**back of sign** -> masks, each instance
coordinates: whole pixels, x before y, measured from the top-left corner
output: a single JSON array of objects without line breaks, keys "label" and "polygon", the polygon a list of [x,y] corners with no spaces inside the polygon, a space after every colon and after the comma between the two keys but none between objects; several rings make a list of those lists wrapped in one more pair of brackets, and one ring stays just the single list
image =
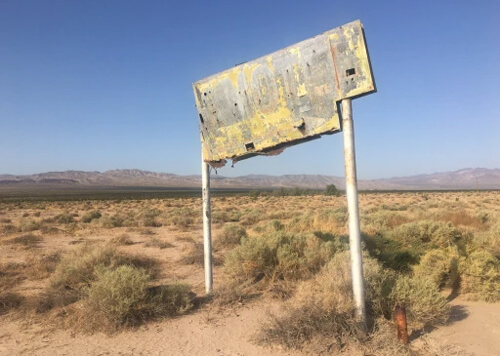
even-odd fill
[{"label": "back of sign", "polygon": [[332,134],[341,130],[337,104],[341,99],[358,97],[376,91],[365,41],[362,24],[357,20],[297,44],[198,81],[193,85],[200,122],[205,161],[215,166],[224,164],[227,158],[236,161],[260,154],[277,154],[285,147],[316,138],[323,134]]}]

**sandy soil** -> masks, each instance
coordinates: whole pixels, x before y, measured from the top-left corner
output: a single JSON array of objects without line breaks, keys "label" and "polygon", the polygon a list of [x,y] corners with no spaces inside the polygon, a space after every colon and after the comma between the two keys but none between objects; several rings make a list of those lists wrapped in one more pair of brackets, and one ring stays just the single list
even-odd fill
[{"label": "sandy soil", "polygon": [[450,355],[476,355],[480,356],[485,355],[500,355],[500,303],[493,304],[482,302],[472,302],[464,300],[461,296],[450,302],[452,308],[451,319],[449,325],[443,326],[428,333],[423,335],[413,342],[414,346],[421,350],[430,353]]},{"label": "sandy soil", "polygon": [[44,330],[35,325],[29,326],[19,322],[8,322],[0,319],[2,326],[0,333],[0,355],[7,355],[158,355],[215,355],[219,356],[230,355],[299,355],[300,353],[261,347],[251,342],[252,337],[260,324],[267,314],[277,306],[267,306],[262,302],[243,307],[228,313],[224,316],[213,314],[214,310],[204,309],[190,315],[157,323],[151,323],[136,330],[124,332],[111,336],[101,334],[87,335],[75,335],[68,331],[59,330],[53,331]]},{"label": "sandy soil", "polygon": [[[270,313],[279,310],[279,304],[276,300],[259,299],[240,307],[219,312],[209,305],[203,307],[181,317],[147,324],[135,330],[129,330],[111,336],[98,333],[93,335],[75,334],[72,330],[50,329],[25,318],[12,319],[11,315],[0,316],[0,356],[7,355],[94,355],[247,355],[300,355],[304,353],[256,345],[252,339],[262,323]],[[157,283],[181,282],[190,284],[197,295],[203,295],[204,286],[202,265],[198,264],[184,264],[181,259],[195,242],[203,240],[199,227],[187,231],[168,227],[154,228],[154,235],[144,234],[145,229],[131,228],[104,229],[91,224],[70,234],[65,232],[44,235],[44,241],[32,250],[36,252],[43,251],[47,253],[72,249],[85,241],[104,242],[124,233],[129,235],[134,244],[119,247],[123,252],[148,256],[160,262],[163,271]],[[449,325],[443,326],[422,335],[414,336],[412,347],[423,355],[463,356],[474,355],[500,355],[500,303],[494,304],[467,301],[461,296],[452,301],[452,319]],[[27,251],[9,244],[0,244],[0,263],[22,262]],[[41,291],[46,281],[25,280],[15,287],[14,291],[26,296]],[[173,245],[168,248],[147,247],[146,243],[154,237]],[[215,285],[219,284],[221,274],[216,266],[214,273]],[[21,214],[23,210],[14,210],[8,217]],[[221,226],[214,226],[214,236],[221,230]],[[214,257],[220,259],[223,252],[217,251]],[[354,356],[348,350],[343,355]]]},{"label": "sandy soil", "polygon": [[[212,309],[202,309],[192,314],[175,319],[156,323],[151,323],[136,330],[123,332],[110,336],[102,334],[86,335],[74,334],[70,331],[61,330],[49,331],[35,325],[29,325],[25,322],[13,321],[8,322],[5,317],[0,320],[2,327],[0,334],[0,355],[7,355],[194,355],[241,355],[301,355],[302,353],[255,345],[252,339],[260,324],[267,314],[277,310],[277,304],[259,301],[228,312],[223,315],[217,313]],[[453,308],[452,319],[449,325],[441,327],[423,335],[412,341],[412,348],[426,355],[453,355],[462,356],[475,355],[479,356],[500,355],[500,305],[466,301],[459,298],[451,302]]]}]

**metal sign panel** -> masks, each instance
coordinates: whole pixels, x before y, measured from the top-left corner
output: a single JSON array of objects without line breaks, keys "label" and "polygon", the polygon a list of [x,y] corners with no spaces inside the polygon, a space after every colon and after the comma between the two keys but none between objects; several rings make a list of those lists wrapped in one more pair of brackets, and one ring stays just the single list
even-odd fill
[{"label": "metal sign panel", "polygon": [[201,80],[193,84],[202,137],[204,161],[214,166],[223,166],[228,158],[236,161],[260,154],[279,154],[285,147],[319,137],[323,134],[331,134],[341,131],[337,103],[343,99],[357,97],[376,91],[362,25],[358,20],[255,60],[247,62]]}]

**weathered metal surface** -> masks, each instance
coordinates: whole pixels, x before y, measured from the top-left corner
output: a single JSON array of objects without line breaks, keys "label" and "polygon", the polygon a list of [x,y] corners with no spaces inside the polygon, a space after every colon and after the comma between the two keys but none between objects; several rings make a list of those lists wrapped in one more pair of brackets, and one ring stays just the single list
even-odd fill
[{"label": "weathered metal surface", "polygon": [[225,159],[239,160],[259,154],[275,153],[288,146],[319,137],[321,135],[339,132],[341,128],[337,104],[341,99],[358,97],[375,91],[375,84],[372,74],[361,21],[355,21],[271,54],[203,79],[193,84],[194,93],[200,121],[205,161],[213,165],[222,165]]}]

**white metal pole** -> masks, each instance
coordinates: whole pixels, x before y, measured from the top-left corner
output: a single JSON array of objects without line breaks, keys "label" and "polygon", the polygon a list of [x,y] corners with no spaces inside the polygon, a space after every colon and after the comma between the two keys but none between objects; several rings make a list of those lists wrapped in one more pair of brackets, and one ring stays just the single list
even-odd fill
[{"label": "white metal pole", "polygon": [[202,190],[203,212],[203,223],[204,257],[205,285],[205,289],[207,294],[211,293],[213,289],[212,257],[211,228],[211,215],[210,192],[210,166],[204,161],[203,152],[203,142],[202,144],[201,164],[202,170]]},{"label": "white metal pole", "polygon": [[346,190],[349,218],[349,230],[350,252],[353,293],[357,316],[358,316],[362,325],[366,328],[366,318],[365,295],[362,260],[361,240],[360,231],[357,183],[356,165],[353,122],[352,115],[352,104],[351,99],[344,99],[342,102],[342,124],[344,140],[344,149]]}]

